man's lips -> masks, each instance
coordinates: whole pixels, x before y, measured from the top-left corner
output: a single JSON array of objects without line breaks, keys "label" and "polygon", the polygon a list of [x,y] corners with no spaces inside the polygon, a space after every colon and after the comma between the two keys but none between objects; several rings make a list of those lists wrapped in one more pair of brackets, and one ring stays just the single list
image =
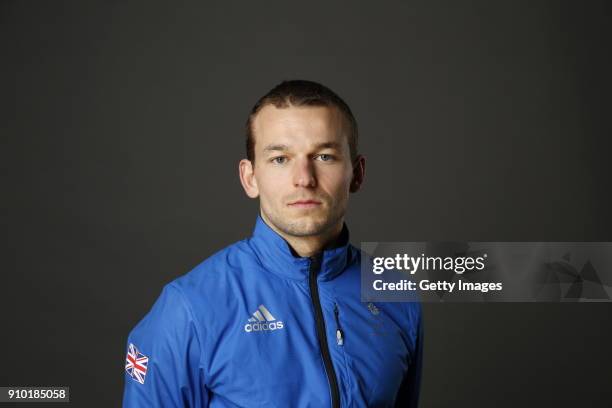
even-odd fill
[{"label": "man's lips", "polygon": [[321,205],[321,202],[316,200],[298,200],[287,204],[291,207],[296,208],[312,208]]}]

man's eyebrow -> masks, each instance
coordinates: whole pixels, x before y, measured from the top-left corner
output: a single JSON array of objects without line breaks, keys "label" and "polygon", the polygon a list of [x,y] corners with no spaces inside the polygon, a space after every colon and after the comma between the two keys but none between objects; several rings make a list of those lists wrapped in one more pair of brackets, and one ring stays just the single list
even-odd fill
[{"label": "man's eyebrow", "polygon": [[289,147],[287,145],[281,144],[272,144],[274,145],[269,145],[264,148],[264,152],[281,151],[285,151],[289,150]]},{"label": "man's eyebrow", "polygon": [[[267,146],[263,148],[264,153],[274,152],[275,151],[279,151],[284,152],[290,150],[289,146],[284,144],[272,144]],[[315,145],[315,150],[320,150],[328,148],[331,149],[341,149],[340,143],[335,142],[326,142],[320,143]]]},{"label": "man's eyebrow", "polygon": [[336,149],[340,149],[341,147],[339,143],[335,142],[324,142],[326,143],[321,143],[316,145],[315,147],[317,150],[326,149],[324,148]]}]

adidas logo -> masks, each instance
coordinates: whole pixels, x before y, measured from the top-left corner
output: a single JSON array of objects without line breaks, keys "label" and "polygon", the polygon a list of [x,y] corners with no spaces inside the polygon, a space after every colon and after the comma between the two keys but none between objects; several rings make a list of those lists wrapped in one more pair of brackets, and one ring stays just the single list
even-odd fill
[{"label": "adidas logo", "polygon": [[262,303],[258,308],[252,315],[248,320],[249,324],[248,322],[244,327],[245,332],[263,331],[269,331],[283,329],[284,327],[283,322],[276,319]]}]

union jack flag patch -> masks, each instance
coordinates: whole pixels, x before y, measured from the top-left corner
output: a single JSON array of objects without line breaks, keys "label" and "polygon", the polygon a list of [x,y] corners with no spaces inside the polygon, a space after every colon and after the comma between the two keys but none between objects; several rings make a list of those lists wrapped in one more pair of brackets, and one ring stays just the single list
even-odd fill
[{"label": "union jack flag patch", "polygon": [[125,370],[133,379],[141,384],[144,384],[147,368],[149,358],[143,354],[139,352],[137,348],[130,342],[128,349],[126,357],[126,363]]}]

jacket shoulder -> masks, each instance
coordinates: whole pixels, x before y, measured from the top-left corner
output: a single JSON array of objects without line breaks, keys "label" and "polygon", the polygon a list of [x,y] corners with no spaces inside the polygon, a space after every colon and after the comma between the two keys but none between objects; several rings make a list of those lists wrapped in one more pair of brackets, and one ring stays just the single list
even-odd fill
[{"label": "jacket shoulder", "polygon": [[200,288],[217,283],[221,283],[226,279],[231,279],[232,275],[240,270],[244,263],[251,260],[256,257],[249,245],[249,240],[245,239],[234,243],[218,251],[197,265],[190,271],[171,282],[174,285],[178,287],[187,294],[195,288]]}]

